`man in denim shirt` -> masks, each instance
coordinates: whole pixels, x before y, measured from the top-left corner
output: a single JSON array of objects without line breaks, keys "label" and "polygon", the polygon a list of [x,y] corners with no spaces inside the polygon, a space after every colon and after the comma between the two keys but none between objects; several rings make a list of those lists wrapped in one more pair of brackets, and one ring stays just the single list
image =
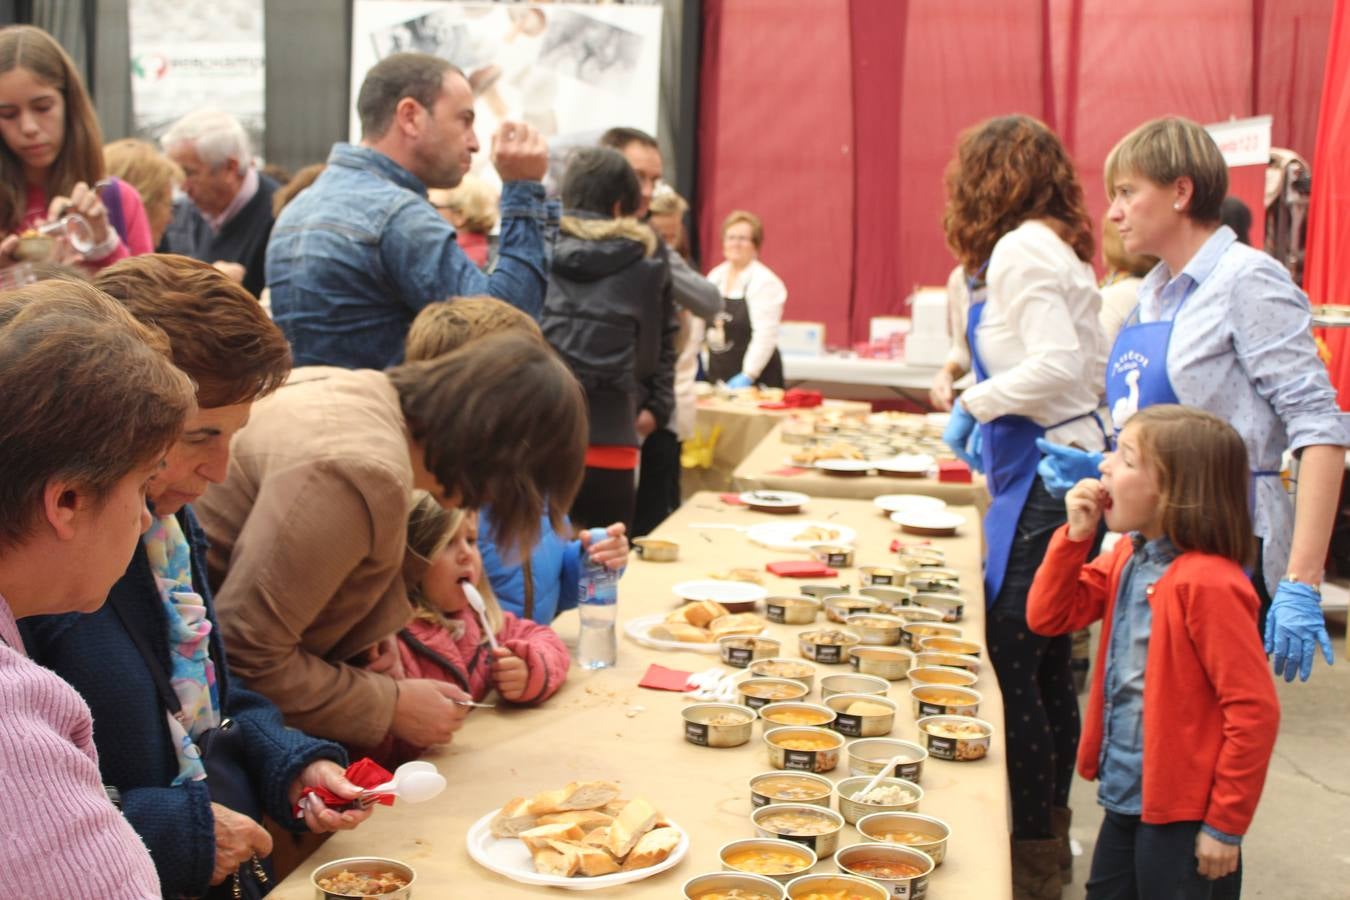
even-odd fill
[{"label": "man in denim shirt", "polygon": [[457,245],[454,230],[427,201],[427,188],[452,188],[460,182],[479,146],[474,130],[473,94],[464,73],[444,60],[426,54],[402,53],[388,56],[369,70],[356,100],[363,133],[361,145],[335,144],[323,174],[284,209],[275,226],[267,249],[266,272],[274,318],[292,345],[295,364],[381,369],[400,360],[408,326],[418,311],[429,303],[460,295],[493,294],[537,318],[546,285],[545,228],[547,215],[541,179],[547,168],[546,143],[531,126],[505,121],[492,139],[492,160],[503,181],[499,261],[493,275],[485,277]]}]

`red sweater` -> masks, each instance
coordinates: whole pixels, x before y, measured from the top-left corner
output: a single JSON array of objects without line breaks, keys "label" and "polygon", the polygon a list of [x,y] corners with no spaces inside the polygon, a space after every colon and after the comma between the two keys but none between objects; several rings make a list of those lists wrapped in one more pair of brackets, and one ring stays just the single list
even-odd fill
[{"label": "red sweater", "polygon": [[[1199,820],[1226,834],[1244,835],[1255,812],[1278,731],[1279,711],[1274,685],[1257,631],[1258,600],[1248,579],[1236,562],[1212,555],[1189,551],[1178,556],[1154,586],[1150,601],[1152,617],[1144,689],[1142,820],[1152,824]],[[1028,596],[1027,617],[1031,630],[1044,635],[1066,634],[1102,620],[1098,658],[1078,752],[1078,768],[1084,779],[1096,779],[1103,740],[1104,674],[1120,577],[1134,546],[1125,538],[1112,551],[1085,565],[1092,541],[1072,541],[1065,525],[1056,532]]]}]

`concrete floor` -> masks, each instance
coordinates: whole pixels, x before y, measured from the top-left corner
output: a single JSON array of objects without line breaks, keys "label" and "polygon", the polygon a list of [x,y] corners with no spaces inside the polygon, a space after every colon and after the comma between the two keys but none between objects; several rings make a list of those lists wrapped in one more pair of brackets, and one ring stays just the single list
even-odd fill
[{"label": "concrete floor", "polygon": [[[1277,683],[1282,709],[1280,732],[1262,798],[1243,850],[1244,898],[1298,898],[1302,900],[1333,900],[1350,898],[1350,659],[1346,658],[1346,625],[1344,613],[1328,615],[1337,661],[1328,669],[1319,657],[1309,682]],[[1096,802],[1096,784],[1076,778],[1070,801],[1075,814],[1071,837],[1081,845],[1082,853],[1075,858],[1074,882],[1064,889],[1063,900],[1081,900],[1102,811]]]}]

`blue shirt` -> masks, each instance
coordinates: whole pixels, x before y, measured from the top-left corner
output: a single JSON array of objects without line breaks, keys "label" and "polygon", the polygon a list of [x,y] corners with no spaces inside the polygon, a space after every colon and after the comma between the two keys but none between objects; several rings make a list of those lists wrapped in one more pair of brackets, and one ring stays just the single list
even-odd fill
[{"label": "blue shirt", "polygon": [[[556,531],[546,515],[541,518],[540,535],[530,554],[530,572],[533,595],[532,620],[547,625],[560,613],[578,606],[577,584],[580,574],[582,550],[580,540],[571,540]],[[525,572],[517,555],[503,553],[494,543],[490,509],[480,510],[479,549],[494,595],[503,609],[525,619]]]},{"label": "blue shirt", "polygon": [[[1140,322],[1175,321],[1167,353],[1168,374],[1180,403],[1205,410],[1229,422],[1244,439],[1252,471],[1279,471],[1283,452],[1314,445],[1350,446],[1350,415],[1340,412],[1327,372],[1310,334],[1311,314],[1308,299],[1274,257],[1237,242],[1232,229],[1221,226],[1174,278],[1162,262],[1146,276],[1138,288]],[[1263,541],[1263,572],[1271,595],[1287,568],[1293,525],[1293,505],[1278,476],[1255,478],[1253,529]]]},{"label": "blue shirt", "polygon": [[490,293],[538,318],[546,284],[546,232],[557,211],[556,204],[545,204],[543,186],[536,182],[507,182],[502,190],[499,256],[493,275],[485,277],[456,244],[455,231],[428,202],[426,188],[418,178],[385,155],[368,147],[337,143],[330,154],[326,171],[283,210],[273,229],[266,256],[266,276],[274,318],[291,343],[295,366],[318,365],[382,369],[401,360],[407,329],[417,312],[429,303],[459,296]]}]

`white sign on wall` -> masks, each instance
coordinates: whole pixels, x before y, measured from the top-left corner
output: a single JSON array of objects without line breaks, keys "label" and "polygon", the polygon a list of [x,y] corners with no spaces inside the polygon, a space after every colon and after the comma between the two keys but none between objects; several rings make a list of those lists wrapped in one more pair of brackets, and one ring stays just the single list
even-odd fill
[{"label": "white sign on wall", "polygon": [[1206,129],[1217,144],[1228,166],[1233,167],[1256,165],[1269,165],[1271,143],[1272,117],[1267,115],[1205,125]]}]

